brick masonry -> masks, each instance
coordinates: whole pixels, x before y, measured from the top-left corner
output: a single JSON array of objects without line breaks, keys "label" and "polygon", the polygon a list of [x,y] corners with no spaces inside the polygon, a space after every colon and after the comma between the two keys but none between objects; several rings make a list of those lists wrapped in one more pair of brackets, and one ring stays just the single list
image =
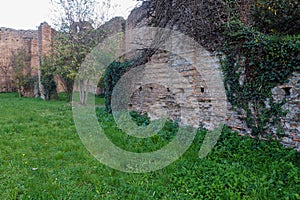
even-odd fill
[{"label": "brick masonry", "polygon": [[[219,62],[212,54],[203,54],[195,55],[196,50],[192,48],[184,50],[179,45],[173,44],[174,52],[180,52],[180,54],[174,54],[171,52],[160,51],[151,57],[141,72],[143,73],[142,78],[130,82],[132,88],[128,108],[142,113],[146,111],[153,120],[165,115],[184,124],[189,123],[202,126],[208,129],[213,129],[218,123],[223,122],[228,126],[242,134],[251,134],[251,131],[243,120],[245,116],[241,116],[231,109],[231,106],[222,93],[223,88],[215,86],[224,82],[215,74],[222,74]],[[285,135],[282,139],[282,142],[285,146],[292,147],[300,151],[300,74],[294,73],[287,84],[278,86],[272,90],[274,99],[281,100],[285,98],[287,102],[282,108],[288,110],[288,114],[280,119],[283,129],[279,131]],[[136,18],[146,11],[142,7],[133,10],[127,21],[126,26],[127,31],[137,27],[141,27],[145,25],[145,21],[138,21]],[[173,77],[171,70],[177,72],[178,77],[183,77],[187,81],[179,83],[180,78]],[[127,78],[136,79],[136,71],[126,73]],[[269,133],[275,133],[279,130],[277,125],[270,128]],[[197,109],[195,109],[193,98],[196,98]],[[181,101],[183,95],[186,95],[185,102]],[[187,59],[177,55],[183,55],[192,59]],[[218,94],[218,90],[222,92]]]},{"label": "brick masonry", "polygon": [[[174,40],[172,51],[160,51],[151,57],[146,65],[129,72],[121,79],[126,79],[130,80],[127,86],[130,90],[130,96],[128,104],[128,108],[141,112],[148,112],[151,118],[155,119],[165,115],[184,124],[191,124],[195,126],[202,126],[208,129],[212,129],[220,123],[224,123],[233,129],[241,133],[246,133],[250,134],[251,131],[243,121],[243,117],[232,111],[230,104],[226,99],[222,85],[222,75],[219,63],[215,56],[205,51],[200,52],[192,48],[185,49],[175,43],[179,41]],[[30,30],[28,31],[5,28],[0,28],[0,64],[10,66],[11,60],[11,52],[23,47],[30,53],[32,71],[32,75],[37,75],[41,56],[49,54],[51,41],[56,32],[46,23],[42,23],[37,30]],[[281,119],[284,135],[282,142],[284,145],[293,147],[300,150],[300,75],[295,73],[289,80],[288,84],[278,86],[272,90],[274,99],[279,101],[286,97],[287,101],[283,108],[289,111],[287,115]],[[133,10],[126,23],[120,18],[116,18],[110,22],[106,26],[113,30],[111,34],[117,32],[143,26],[147,22],[136,20],[145,13],[144,7]],[[6,75],[0,72],[0,92],[7,91],[12,91],[14,87],[11,77],[11,67]],[[277,127],[271,127],[270,132],[276,133]],[[142,73],[137,77],[137,72]]]},{"label": "brick masonry", "polygon": [[[31,74],[33,76],[37,76],[38,74],[40,62],[42,55],[47,55],[50,51],[50,45],[52,40],[55,33],[55,30],[49,26],[46,22],[40,24],[38,30],[17,30],[9,28],[0,28],[0,66],[8,66],[9,69],[7,73],[0,69],[0,92],[6,92],[15,91],[15,87],[12,78],[12,71],[11,60],[12,52],[15,52],[19,49],[24,48],[29,55],[30,60]],[[29,93],[28,96],[34,96],[33,91],[30,95]]]}]

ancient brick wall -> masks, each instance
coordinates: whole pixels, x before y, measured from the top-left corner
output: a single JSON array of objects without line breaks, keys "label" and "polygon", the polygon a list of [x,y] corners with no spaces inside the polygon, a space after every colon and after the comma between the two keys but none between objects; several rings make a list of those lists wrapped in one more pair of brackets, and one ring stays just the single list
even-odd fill
[{"label": "ancient brick wall", "polygon": [[26,52],[30,55],[30,62],[32,76],[37,75],[38,68],[37,70],[38,64],[38,36],[37,31],[31,30],[16,30],[8,28],[0,28],[0,68],[3,69],[6,67],[9,69],[7,71],[3,70],[0,70],[0,92],[6,92],[14,90],[14,86],[12,78],[12,64],[11,60],[12,52],[16,52],[19,49],[24,48]]},{"label": "ancient brick wall", "polygon": [[38,29],[38,37],[39,53],[39,57],[45,56],[49,55],[51,48],[51,44],[55,36],[56,32],[47,22],[42,22],[44,23],[41,23]]},{"label": "ancient brick wall", "polygon": [[[9,72],[5,73],[0,69],[0,92],[9,92],[14,91],[15,86],[14,86],[12,78],[12,74],[11,57],[13,50],[14,52],[19,49],[24,48],[28,54],[30,59],[31,72],[32,76],[39,76],[39,82],[40,84],[39,67],[43,56],[47,56],[50,53],[52,46],[51,46],[54,38],[57,32],[46,22],[44,22],[39,25],[38,30],[16,30],[8,28],[0,28],[0,66],[8,66]],[[103,36],[108,36],[114,34],[118,32],[124,31],[125,27],[125,20],[121,17],[115,17],[99,28],[103,31]],[[57,84],[57,89],[59,92],[64,91],[64,86],[60,78],[61,77],[55,77]],[[40,85],[39,91],[43,91],[43,88],[41,84]]]},{"label": "ancient brick wall", "polygon": [[[42,22],[38,28],[38,62],[39,62],[38,66],[40,66],[41,61],[42,63],[42,58],[49,55],[51,51],[52,47],[52,43],[56,34],[57,33],[55,29],[54,29],[46,22]],[[64,88],[63,84],[60,78],[59,77],[55,77],[56,82],[57,86],[57,91],[60,92],[65,91]],[[44,98],[43,93],[43,87],[41,83],[40,75],[38,76],[39,86],[39,91],[41,91],[41,98]]]},{"label": "ancient brick wall", "polygon": [[[167,114],[171,118],[175,120],[186,120],[179,117],[182,116],[189,116],[194,119],[185,119],[193,124],[198,124],[210,129],[214,127],[216,118],[213,115],[218,115],[224,118],[226,125],[239,132],[251,134],[251,131],[243,120],[245,116],[241,116],[231,109],[230,103],[225,99],[220,99],[216,100],[217,96],[211,94],[215,89],[213,84],[207,82],[218,81],[224,82],[221,80],[215,80],[214,73],[221,73],[220,65],[218,61],[210,55],[204,56],[197,56],[190,60],[190,62],[177,55],[172,54],[172,52],[167,52],[159,51],[151,57],[142,72],[144,81],[131,82],[133,90],[130,96],[130,102],[127,108],[141,112],[147,112],[153,120]],[[284,130],[280,130],[285,136],[282,141],[284,145],[293,147],[300,150],[300,74],[294,74],[287,84],[273,88],[273,98],[280,100],[286,98],[287,102],[282,108],[288,110],[288,114],[281,118],[281,123]],[[190,95],[196,97],[199,110],[181,109],[184,104],[189,104],[192,102],[180,102],[179,97],[184,93],[181,91],[187,91],[187,86],[182,84],[177,84],[170,77],[170,69],[177,71],[181,77],[184,77],[192,88]],[[126,22],[126,30],[142,26],[147,23],[135,19],[146,12],[144,7],[134,9]],[[203,65],[203,62],[214,68],[214,71],[207,72],[201,71],[197,71],[194,66]],[[275,126],[270,128],[269,132],[275,134],[279,127]],[[249,5],[241,0],[241,8],[249,9]],[[248,17],[244,13],[242,21],[246,24],[249,23]],[[194,50],[190,48],[190,52],[181,52],[186,56],[194,56],[189,54]],[[168,86],[170,82],[174,83],[172,88]],[[130,78],[134,79],[137,75],[132,74]],[[138,54],[132,54],[128,57],[133,57]],[[226,108],[226,116],[222,115]],[[175,52],[177,47],[174,44]],[[180,23],[175,26],[180,27]],[[149,79],[155,80],[153,83]]]},{"label": "ancient brick wall", "polygon": [[10,92],[15,90],[12,77],[12,62],[11,60],[12,56],[12,52],[16,52],[18,50],[23,48],[29,56],[29,60],[31,69],[31,76],[38,76],[39,66],[43,55],[48,55],[50,51],[51,47],[51,42],[56,32],[54,29],[45,22],[39,26],[38,30],[17,30],[9,28],[0,28],[0,68],[4,70],[7,65],[8,71],[0,70],[0,92]]},{"label": "ancient brick wall", "polygon": [[[213,98],[210,92],[213,88],[209,88],[204,78],[203,74],[196,69],[194,65],[201,65],[202,60],[198,60],[194,63],[191,63],[187,60],[177,55],[170,53],[162,52],[154,55],[150,58],[145,68],[142,80],[137,82],[133,82],[135,90],[131,96],[129,108],[137,111],[141,113],[147,112],[152,119],[156,119],[161,117],[164,115],[183,124],[193,125],[196,127],[199,125],[211,130],[217,126],[212,120],[213,110],[213,104],[216,98]],[[213,58],[208,56],[207,60],[213,65],[215,61]]]}]

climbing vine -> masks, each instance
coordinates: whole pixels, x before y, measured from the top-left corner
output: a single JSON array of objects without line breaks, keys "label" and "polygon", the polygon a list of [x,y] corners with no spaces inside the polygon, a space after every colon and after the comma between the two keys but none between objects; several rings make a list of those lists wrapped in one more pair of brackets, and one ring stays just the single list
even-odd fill
[{"label": "climbing vine", "polygon": [[286,82],[293,72],[300,72],[300,35],[288,36],[290,35],[266,35],[256,30],[255,28],[247,27],[238,21],[231,21],[226,32],[224,34],[226,37],[226,44],[223,49],[226,56],[222,61],[225,85],[227,92],[228,99],[234,107],[245,115],[245,121],[255,135],[263,135],[270,126],[278,123],[281,116],[286,113],[280,108],[285,102],[275,102],[272,96],[271,89],[278,85]]},{"label": "climbing vine", "polygon": [[[254,135],[261,136],[266,134],[276,124],[280,130],[280,118],[287,113],[281,109],[285,101],[277,102],[272,97],[272,89],[278,85],[286,82],[294,72],[300,72],[300,39],[299,2],[290,0],[255,0],[251,1],[239,0],[212,0],[206,1],[186,0],[182,1],[168,0],[143,0],[143,6],[149,11],[140,18],[148,18],[149,25],[158,27],[175,29],[184,33],[191,37],[201,45],[212,52],[222,52],[221,62],[224,75],[224,82],[228,98],[234,109],[244,117],[242,120],[246,122]],[[115,62],[107,71],[105,83],[108,82],[106,97],[108,110],[110,111],[110,98],[113,87],[118,80],[126,71],[128,63],[121,63]],[[153,51],[145,52],[142,58],[136,60],[143,64],[153,54]],[[131,67],[137,64],[136,61]]]},{"label": "climbing vine", "polygon": [[105,93],[105,106],[107,111],[110,112],[111,112],[111,98],[114,87],[123,75],[133,66],[134,62],[133,60],[129,60],[131,61],[118,62],[120,61],[115,61],[110,64],[106,70],[104,75]]}]

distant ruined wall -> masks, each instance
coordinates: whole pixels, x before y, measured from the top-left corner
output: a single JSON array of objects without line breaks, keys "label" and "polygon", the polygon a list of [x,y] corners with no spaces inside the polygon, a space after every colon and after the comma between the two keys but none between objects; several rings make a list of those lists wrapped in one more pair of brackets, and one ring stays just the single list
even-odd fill
[{"label": "distant ruined wall", "polygon": [[[20,49],[24,48],[27,53],[28,53],[30,62],[31,72],[31,76],[38,76],[39,66],[43,55],[48,55],[50,51],[51,47],[50,45],[54,35],[55,35],[55,30],[49,26],[45,21],[39,26],[38,30],[17,30],[9,28],[0,28],[0,68],[2,67],[9,66],[9,69],[7,73],[3,72],[3,70],[0,70],[0,92],[10,92],[15,90],[15,86],[13,82],[12,75],[12,62],[11,60],[12,52],[15,52]],[[27,94],[30,96],[35,96],[34,91],[32,91],[31,94]]]},{"label": "distant ruined wall", "polygon": [[42,56],[46,56],[49,55],[51,49],[51,45],[54,38],[56,34],[56,32],[48,23],[44,22],[43,23],[42,22],[38,28],[38,36],[39,54],[39,55],[40,60]]},{"label": "distant ruined wall", "polygon": [[[24,48],[29,55],[31,70],[32,68],[32,76],[38,76],[39,80],[39,91],[44,91],[40,82],[39,67],[42,61],[43,56],[49,56],[51,49],[53,40],[57,33],[47,22],[44,22],[39,25],[38,30],[17,30],[9,28],[0,28],[0,92],[10,92],[15,91],[15,86],[13,82],[12,75],[12,71],[11,60],[12,52],[15,52],[19,49]],[[115,17],[100,27],[103,38],[125,30],[125,25],[126,21],[121,17]],[[64,86],[59,76],[55,77],[57,85],[57,91],[60,92],[64,91]],[[30,96],[36,96],[37,91],[33,91],[26,95]],[[1,66],[7,66],[8,70],[7,73],[2,70]]]},{"label": "distant ruined wall", "polygon": [[12,62],[11,60],[12,52],[16,52],[19,49],[24,48],[26,52],[30,55],[30,66],[32,70],[31,72],[33,76],[37,75],[38,71],[37,66],[38,68],[38,36],[37,31],[31,30],[16,30],[8,28],[0,28],[0,68],[3,69],[8,66],[8,71],[6,72],[0,69],[0,92],[9,92],[14,90],[14,84],[12,78]]},{"label": "distant ruined wall", "polygon": [[[52,49],[52,43],[57,33],[56,30],[51,27],[47,22],[42,22],[38,28],[38,54],[39,62],[38,66],[40,66],[41,63],[44,56],[48,56],[50,53]],[[64,87],[60,77],[56,76],[55,79],[57,86],[57,91],[60,92],[64,91]],[[44,98],[43,93],[43,87],[41,83],[40,77],[40,73],[38,77],[39,87],[39,91],[41,91],[41,98]]]}]

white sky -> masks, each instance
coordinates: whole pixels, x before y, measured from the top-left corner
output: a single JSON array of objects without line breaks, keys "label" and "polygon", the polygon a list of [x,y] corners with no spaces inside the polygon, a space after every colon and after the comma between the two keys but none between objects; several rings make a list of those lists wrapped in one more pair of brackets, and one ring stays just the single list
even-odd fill
[{"label": "white sky", "polygon": [[[51,25],[51,7],[50,0],[0,0],[0,27],[4,27],[18,29],[36,29],[42,22],[46,21]],[[138,2],[135,0],[111,0],[113,5],[118,5],[109,12],[112,17],[117,16],[122,16],[126,19],[130,12],[135,6]]]}]

